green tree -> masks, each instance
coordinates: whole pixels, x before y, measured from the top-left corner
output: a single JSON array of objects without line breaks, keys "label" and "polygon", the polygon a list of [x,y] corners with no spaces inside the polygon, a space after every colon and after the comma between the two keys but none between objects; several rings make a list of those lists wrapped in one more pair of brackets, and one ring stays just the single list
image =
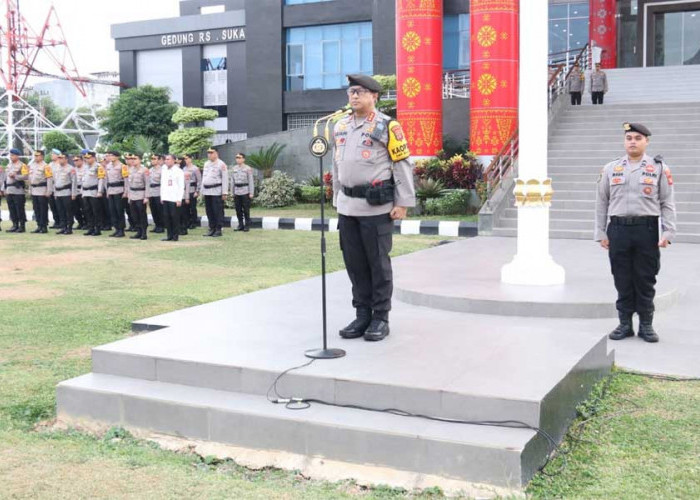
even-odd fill
[{"label": "green tree", "polygon": [[25,96],[24,97],[27,103],[42,113],[44,117],[55,125],[60,125],[67,115],[67,111],[60,107],[48,96],[42,96],[36,93],[32,93]]},{"label": "green tree", "polygon": [[397,82],[396,75],[375,75],[372,77],[381,84],[383,89],[376,106],[378,110],[392,117],[396,118],[396,99],[381,99],[382,95],[389,91],[395,91],[397,87]]},{"label": "green tree", "polygon": [[51,131],[44,134],[42,139],[43,147],[46,151],[50,151],[52,149],[57,149],[63,152],[74,152],[80,149],[75,140],[63,132],[57,130],[55,131]]},{"label": "green tree", "polygon": [[164,150],[168,143],[168,134],[177,127],[171,120],[178,107],[176,103],[170,101],[169,90],[163,87],[155,87],[148,84],[140,87],[129,89],[122,93],[108,108],[102,125],[107,131],[106,140],[113,143],[123,143],[137,135],[143,135],[154,139],[156,148]]},{"label": "green tree", "polygon": [[286,146],[287,145],[273,142],[273,144],[266,148],[260,148],[257,152],[249,153],[246,158],[246,164],[263,172],[264,177],[267,178],[271,176],[276,162],[279,156]]},{"label": "green tree", "polygon": [[180,128],[169,134],[170,152],[180,155],[184,154],[197,155],[204,150],[212,146],[211,138],[215,135],[216,131],[212,128],[202,126],[205,121],[213,120],[218,117],[218,111],[201,108],[181,107],[173,114],[172,119],[173,123],[177,124]]}]

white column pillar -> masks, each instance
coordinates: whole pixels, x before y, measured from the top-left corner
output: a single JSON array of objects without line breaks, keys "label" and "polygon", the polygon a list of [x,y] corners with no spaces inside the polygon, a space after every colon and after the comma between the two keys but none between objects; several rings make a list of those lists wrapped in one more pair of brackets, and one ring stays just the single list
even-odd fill
[{"label": "white column pillar", "polygon": [[551,198],[550,182],[547,175],[548,148],[548,0],[521,0],[520,13],[519,140],[518,179],[516,189],[516,204],[518,208],[518,222],[517,253],[513,260],[502,268],[502,281],[509,284],[532,285],[552,285],[563,284],[565,280],[565,270],[556,264],[549,253],[549,202]]}]

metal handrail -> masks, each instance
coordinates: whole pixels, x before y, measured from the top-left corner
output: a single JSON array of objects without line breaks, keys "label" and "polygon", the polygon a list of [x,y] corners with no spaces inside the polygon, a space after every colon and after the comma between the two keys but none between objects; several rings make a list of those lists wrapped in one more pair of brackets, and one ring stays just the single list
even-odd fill
[{"label": "metal handrail", "polygon": [[497,154],[483,173],[483,179],[487,186],[487,199],[490,199],[493,193],[500,184],[503,179],[513,170],[518,157],[519,145],[519,137],[518,130],[516,129]]},{"label": "metal handrail", "polygon": [[467,68],[463,70],[451,70],[443,73],[442,94],[442,99],[463,98],[470,98],[470,72]]},{"label": "metal handrail", "polygon": [[590,51],[590,45],[586,44],[582,50],[578,53],[572,64],[569,64],[569,58],[567,58],[566,63],[557,65],[548,82],[548,107],[551,110],[554,103],[561,94],[565,93],[571,73],[577,63],[584,71],[590,69],[591,58]]}]

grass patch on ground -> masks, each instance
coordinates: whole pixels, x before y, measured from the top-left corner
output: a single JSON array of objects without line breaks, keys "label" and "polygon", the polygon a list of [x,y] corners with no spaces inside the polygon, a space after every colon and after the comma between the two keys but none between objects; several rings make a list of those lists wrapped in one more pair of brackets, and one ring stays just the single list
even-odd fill
[{"label": "grass patch on ground", "polygon": [[[55,387],[58,382],[90,371],[90,348],[128,336],[130,321],[319,274],[319,233],[256,230],[244,235],[227,231],[222,239],[201,238],[202,230],[195,230],[177,244],[160,242],[153,234],[147,242],[98,238],[0,234],[0,366],[0,498],[298,498],[311,499],[416,497],[414,493],[385,488],[365,489],[349,482],[335,483],[308,480],[295,473],[275,470],[250,471],[229,461],[205,460],[193,454],[168,452],[117,429],[100,438],[81,433],[36,430],[36,424],[55,416]],[[629,374],[616,374],[604,396],[584,406],[584,415],[599,410],[575,442],[567,440],[567,466],[556,476],[537,475],[527,491],[536,498],[615,499],[700,498],[700,383],[653,380]],[[395,256],[434,245],[442,238],[395,235]],[[329,233],[328,270],[343,269],[336,233]],[[438,492],[424,491],[417,498],[440,496]],[[561,462],[557,458],[546,471],[557,471]]]}]

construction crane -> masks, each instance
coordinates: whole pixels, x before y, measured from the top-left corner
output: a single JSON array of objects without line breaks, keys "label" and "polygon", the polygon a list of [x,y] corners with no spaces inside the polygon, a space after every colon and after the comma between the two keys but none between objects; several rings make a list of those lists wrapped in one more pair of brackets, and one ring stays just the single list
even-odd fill
[{"label": "construction crane", "polygon": [[[80,76],[67,42],[56,9],[51,6],[40,31],[35,31],[20,12],[19,0],[0,0],[5,3],[5,25],[0,24],[0,79],[5,91],[0,97],[0,145],[5,145],[7,150],[18,146],[30,155],[41,146],[42,138],[46,132],[58,130],[79,138],[84,148],[96,147],[102,134],[93,106],[88,102],[88,112],[77,107],[71,111],[61,124],[53,124],[38,110],[21,97],[30,77],[48,77],[70,81],[80,95],[87,99],[87,84],[125,86],[119,82],[89,79]],[[38,69],[36,65],[40,54],[51,64],[56,75]]]}]

